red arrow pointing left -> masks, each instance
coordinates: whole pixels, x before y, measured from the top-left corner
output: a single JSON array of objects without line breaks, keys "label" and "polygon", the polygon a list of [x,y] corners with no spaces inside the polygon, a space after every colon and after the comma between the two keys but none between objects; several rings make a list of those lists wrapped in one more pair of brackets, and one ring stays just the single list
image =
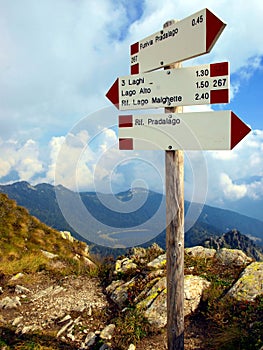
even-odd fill
[{"label": "red arrow pointing left", "polygon": [[107,93],[106,96],[119,110],[119,79],[118,77]]}]

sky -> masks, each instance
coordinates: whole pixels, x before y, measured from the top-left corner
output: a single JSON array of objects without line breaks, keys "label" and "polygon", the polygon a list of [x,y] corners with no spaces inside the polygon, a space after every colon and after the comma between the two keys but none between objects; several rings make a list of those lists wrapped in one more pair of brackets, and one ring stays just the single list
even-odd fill
[{"label": "sky", "polygon": [[118,76],[128,75],[130,71],[130,45],[161,29],[166,21],[173,18],[179,20],[207,7],[226,23],[226,27],[210,53],[184,62],[184,67],[202,64],[229,61],[231,69],[231,103],[224,105],[185,107],[184,111],[231,110],[252,128],[252,132],[231,151],[199,151],[185,152],[185,198],[189,200],[239,211],[263,220],[261,210],[263,202],[263,122],[261,105],[263,97],[263,38],[262,34],[263,2],[258,0],[168,0],[164,1],[146,0],[55,0],[0,0],[0,184],[7,184],[19,181],[27,181],[33,185],[41,183],[61,184],[75,191],[117,192],[136,187],[143,187],[159,192],[165,191],[164,151],[119,151],[117,129],[118,112],[104,96]]}]

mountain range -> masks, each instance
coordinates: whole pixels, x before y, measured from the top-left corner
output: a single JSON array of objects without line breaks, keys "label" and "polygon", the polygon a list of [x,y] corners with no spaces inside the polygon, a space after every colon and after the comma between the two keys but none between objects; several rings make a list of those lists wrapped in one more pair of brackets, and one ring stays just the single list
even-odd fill
[{"label": "mountain range", "polygon": [[[6,193],[10,198],[15,200],[20,205],[28,209],[30,213],[49,226],[59,230],[68,230],[78,239],[84,241],[93,246],[96,252],[104,252],[102,246],[107,246],[107,254],[115,247],[122,248],[137,245],[148,245],[155,242],[165,248],[165,198],[162,194],[139,188],[122,192],[116,195],[91,192],[85,192],[75,193],[60,185],[54,186],[44,183],[33,186],[26,182],[18,182],[10,185],[0,185],[0,192]],[[263,248],[263,222],[259,220],[227,210],[185,201],[185,246],[189,247],[197,245],[204,245],[204,242],[212,239],[216,240],[224,233],[236,230],[249,237],[249,242]],[[85,217],[86,213],[85,209],[88,209],[89,217]]]}]

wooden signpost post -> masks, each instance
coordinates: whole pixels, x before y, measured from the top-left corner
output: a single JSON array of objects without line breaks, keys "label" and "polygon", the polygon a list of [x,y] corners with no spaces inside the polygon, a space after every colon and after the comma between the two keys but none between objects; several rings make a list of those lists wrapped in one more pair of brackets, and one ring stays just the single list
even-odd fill
[{"label": "wooden signpost post", "polygon": [[[244,123],[231,111],[192,113],[183,113],[182,106],[188,105],[222,103],[229,103],[229,66],[227,62],[211,64],[187,68],[181,68],[181,61],[207,53],[211,50],[226,25],[208,9],[204,9],[180,21],[169,21],[165,23],[162,30],[136,43],[131,46],[131,76],[119,77],[106,94],[107,98],[120,110],[130,110],[165,107],[165,114],[127,115],[119,115],[119,150],[141,150],[160,149],[165,150],[166,192],[166,211],[167,297],[167,336],[168,350],[184,350],[184,155],[183,150],[231,150],[250,132],[250,128]],[[150,72],[162,67],[165,71]]]}]

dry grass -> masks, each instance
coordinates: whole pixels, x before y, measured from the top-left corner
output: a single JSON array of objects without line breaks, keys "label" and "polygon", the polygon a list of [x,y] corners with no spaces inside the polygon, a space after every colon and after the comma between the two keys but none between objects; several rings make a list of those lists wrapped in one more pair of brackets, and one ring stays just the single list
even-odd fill
[{"label": "dry grass", "polygon": [[6,275],[14,275],[20,272],[27,273],[34,273],[41,270],[45,269],[49,262],[47,258],[39,251],[40,252],[34,251],[36,252],[31,252],[22,256],[19,259],[17,256],[11,255],[9,254],[3,257],[0,263],[0,273],[2,273]]}]

